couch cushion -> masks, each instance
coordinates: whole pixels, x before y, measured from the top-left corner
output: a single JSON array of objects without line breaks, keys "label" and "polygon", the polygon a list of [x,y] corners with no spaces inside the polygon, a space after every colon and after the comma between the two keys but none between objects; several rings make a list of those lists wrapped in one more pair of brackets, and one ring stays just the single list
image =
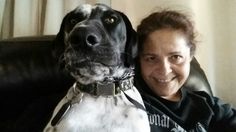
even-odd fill
[{"label": "couch cushion", "polygon": [[25,108],[33,102],[41,98],[50,96],[57,93],[60,93],[67,90],[72,84],[74,80],[65,72],[61,69],[56,61],[53,57],[52,53],[53,49],[53,45],[52,41],[54,38],[54,36],[45,36],[41,37],[26,37],[16,38],[5,40],[0,41],[0,102],[2,106],[0,113],[7,113],[2,115],[0,120],[14,120],[23,112]]}]

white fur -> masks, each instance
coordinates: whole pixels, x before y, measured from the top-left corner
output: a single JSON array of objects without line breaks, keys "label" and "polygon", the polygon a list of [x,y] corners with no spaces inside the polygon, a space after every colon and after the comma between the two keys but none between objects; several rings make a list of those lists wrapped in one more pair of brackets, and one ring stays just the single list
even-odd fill
[{"label": "white fur", "polygon": [[74,12],[83,12],[85,16],[86,15],[92,14],[91,13],[92,9],[92,5],[88,4],[83,4],[76,8],[77,10]]},{"label": "white fur", "polygon": [[83,77],[76,75],[75,75],[72,73],[71,73],[73,76],[77,81],[82,83],[85,84],[93,83],[97,81],[101,81],[105,79],[103,78],[110,74],[110,69],[108,67],[95,66],[94,65],[93,70],[92,72],[97,74],[92,75],[90,74],[91,70],[92,69],[86,68],[80,68],[79,71],[81,75],[82,73]]},{"label": "white fur", "polygon": [[[75,98],[76,93],[74,92],[73,88],[71,88],[55,109],[53,116],[53,118],[63,104],[67,102],[72,99],[74,103],[71,109],[67,112],[65,116],[59,123],[59,124],[54,127],[50,125],[51,120],[43,132],[150,132],[149,124],[148,119],[146,112],[142,110],[137,108],[125,97],[124,93],[119,94],[115,96],[94,96],[84,93],[79,93]],[[131,89],[124,92],[135,100],[142,104],[143,104],[141,97],[135,87]]]}]

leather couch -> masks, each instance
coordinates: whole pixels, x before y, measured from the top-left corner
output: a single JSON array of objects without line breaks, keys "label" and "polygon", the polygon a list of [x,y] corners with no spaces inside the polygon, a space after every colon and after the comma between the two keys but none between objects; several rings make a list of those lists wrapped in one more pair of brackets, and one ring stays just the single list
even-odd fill
[{"label": "leather couch", "polygon": [[[40,132],[46,124],[50,117],[54,108],[58,102],[64,95],[67,90],[74,83],[74,79],[60,67],[53,55],[53,39],[56,37],[54,35],[50,36],[28,37],[13,38],[0,41],[0,102],[1,106],[0,113],[1,113],[0,120],[0,131],[3,132],[15,131],[20,132]],[[193,89],[190,90],[204,90],[210,94],[213,94],[204,72],[201,68],[196,59],[194,59],[191,64],[191,71],[189,79],[185,85],[190,85]]]}]

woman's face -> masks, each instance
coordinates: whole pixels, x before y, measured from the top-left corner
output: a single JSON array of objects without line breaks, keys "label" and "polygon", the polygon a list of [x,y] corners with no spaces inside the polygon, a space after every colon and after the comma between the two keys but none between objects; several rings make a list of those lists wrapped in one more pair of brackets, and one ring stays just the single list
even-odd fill
[{"label": "woman's face", "polygon": [[179,100],[181,96],[179,90],[184,83],[188,77],[190,69],[190,63],[192,58],[190,55],[190,49],[187,44],[187,42],[183,33],[177,30],[165,29],[160,29],[162,30],[157,30],[153,32],[149,35],[145,41],[143,46],[143,50],[140,55],[140,59],[141,73],[144,80],[152,91],[157,95],[163,98],[170,100],[175,101]]}]

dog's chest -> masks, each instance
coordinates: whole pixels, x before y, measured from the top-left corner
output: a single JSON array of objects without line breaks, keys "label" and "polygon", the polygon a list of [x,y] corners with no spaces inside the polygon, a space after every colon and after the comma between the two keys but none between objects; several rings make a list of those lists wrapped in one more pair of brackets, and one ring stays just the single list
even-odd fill
[{"label": "dog's chest", "polygon": [[[115,96],[107,97],[99,96],[101,97],[94,97],[90,95],[86,94],[80,99],[79,102],[72,104],[71,108],[67,112],[61,120],[56,127],[56,131],[61,132],[68,132],[66,131],[75,132],[119,132],[123,131],[130,132],[139,132],[147,130],[145,127],[146,121],[146,114],[143,110],[136,108],[133,104],[129,102],[123,94]],[[59,103],[63,104],[66,100],[64,99]]]}]

